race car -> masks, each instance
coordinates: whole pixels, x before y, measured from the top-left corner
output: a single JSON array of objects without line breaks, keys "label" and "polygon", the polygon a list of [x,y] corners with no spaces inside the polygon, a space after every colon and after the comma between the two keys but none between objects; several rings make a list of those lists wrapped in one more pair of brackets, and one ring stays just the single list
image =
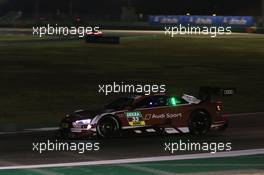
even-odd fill
[{"label": "race car", "polygon": [[105,106],[103,110],[96,111],[84,110],[79,110],[66,115],[62,120],[60,124],[60,134],[62,137],[73,138],[83,138],[95,136],[106,138],[118,136],[129,131],[135,134],[148,133],[163,133],[167,134],[178,133],[189,133],[197,135],[203,135],[214,129],[216,130],[225,129],[228,123],[227,117],[222,115],[222,103],[219,99],[220,93],[225,96],[234,94],[235,89],[226,89],[218,88],[204,87],[200,89],[199,98],[190,95],[184,94],[181,97],[171,96],[165,94],[143,95],[138,94],[125,96],[118,98]]}]

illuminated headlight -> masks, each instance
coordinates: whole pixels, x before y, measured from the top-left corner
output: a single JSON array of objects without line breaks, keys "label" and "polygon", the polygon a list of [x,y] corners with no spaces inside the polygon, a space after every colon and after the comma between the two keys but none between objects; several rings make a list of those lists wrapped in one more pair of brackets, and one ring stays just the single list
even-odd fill
[{"label": "illuminated headlight", "polygon": [[76,127],[83,125],[87,125],[91,123],[91,119],[85,119],[83,120],[78,120],[72,123],[73,126]]},{"label": "illuminated headlight", "polygon": [[92,127],[93,126],[89,124],[87,127],[87,128],[89,131]]}]

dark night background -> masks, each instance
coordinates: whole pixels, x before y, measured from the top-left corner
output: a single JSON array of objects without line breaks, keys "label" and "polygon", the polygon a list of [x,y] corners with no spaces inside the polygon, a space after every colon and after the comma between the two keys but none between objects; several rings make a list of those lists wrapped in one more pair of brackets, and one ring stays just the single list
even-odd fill
[{"label": "dark night background", "polygon": [[[257,16],[261,15],[261,0],[255,0],[251,1],[241,0],[240,1],[236,0],[152,0],[154,1],[146,0],[130,0],[130,2],[127,0],[92,0],[94,1],[86,0],[72,0],[73,4],[73,13],[76,14],[112,14],[110,15],[120,14],[121,8],[123,6],[129,4],[134,7],[138,13],[142,13],[146,15],[151,14],[171,14],[173,15],[190,13],[194,15],[198,14],[201,15],[210,15],[213,13],[220,15],[250,15]],[[0,15],[5,13],[9,11],[16,11],[21,10],[25,14],[33,14],[35,10],[35,0],[10,0],[0,6]],[[58,8],[62,13],[69,13],[69,0],[39,0],[39,9],[40,13],[55,13]]]}]

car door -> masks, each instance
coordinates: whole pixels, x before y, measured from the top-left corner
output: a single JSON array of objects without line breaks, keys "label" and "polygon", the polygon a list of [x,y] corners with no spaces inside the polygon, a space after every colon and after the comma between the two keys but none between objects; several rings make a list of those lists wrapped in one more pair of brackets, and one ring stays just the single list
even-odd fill
[{"label": "car door", "polygon": [[174,127],[186,125],[186,116],[185,116],[188,106],[183,99],[174,97],[172,96],[151,96],[153,97],[148,97],[138,105],[140,106],[134,110],[139,111],[146,126],[153,126]]},{"label": "car door", "polygon": [[166,111],[168,107],[166,104],[167,98],[167,97],[163,95],[161,96],[151,96],[147,97],[137,104],[137,105],[134,110],[135,111],[139,111],[142,117],[142,119],[144,122],[145,123],[141,122],[146,126],[154,126],[159,125],[166,124]]}]

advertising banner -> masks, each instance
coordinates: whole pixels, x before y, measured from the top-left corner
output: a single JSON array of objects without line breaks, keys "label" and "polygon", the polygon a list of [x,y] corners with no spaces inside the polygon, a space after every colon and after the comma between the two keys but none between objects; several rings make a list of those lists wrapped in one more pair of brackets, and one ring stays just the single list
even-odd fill
[{"label": "advertising banner", "polygon": [[178,15],[174,16],[149,16],[149,23],[152,25],[181,25],[186,25],[197,26],[201,25],[206,26],[222,26],[241,27],[250,27],[254,25],[255,21],[253,17],[251,16],[193,16],[181,15]]}]

